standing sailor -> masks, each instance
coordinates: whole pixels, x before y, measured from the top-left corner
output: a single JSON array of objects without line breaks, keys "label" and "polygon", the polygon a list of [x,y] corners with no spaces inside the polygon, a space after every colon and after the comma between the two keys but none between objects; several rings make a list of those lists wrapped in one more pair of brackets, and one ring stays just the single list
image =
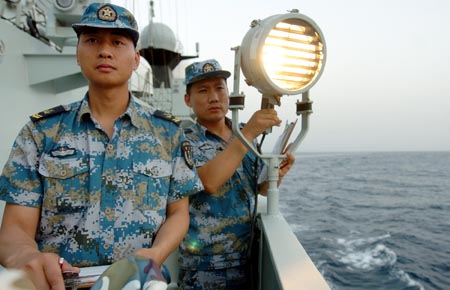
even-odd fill
[{"label": "standing sailor", "polygon": [[[250,279],[247,269],[249,264],[248,253],[250,241],[252,218],[254,214],[255,197],[258,193],[267,194],[268,182],[257,184],[257,180],[264,162],[256,157],[232,132],[231,120],[225,116],[228,112],[229,96],[226,80],[231,74],[227,71],[223,70],[217,60],[211,59],[189,65],[186,69],[186,86],[185,103],[192,108],[197,118],[197,123],[185,130],[186,138],[192,143],[194,162],[205,189],[190,197],[190,223],[188,232],[180,247],[181,252],[179,283],[181,289],[191,290],[216,289],[250,289],[249,283]],[[259,135],[272,126],[279,126],[281,122],[274,109],[266,109],[255,112],[247,124],[241,127],[241,132],[249,142],[253,142]],[[295,159],[293,153],[287,153],[287,157],[280,166],[278,185],[294,163]]]},{"label": "standing sailor", "polygon": [[[39,290],[64,290],[64,284],[61,270],[79,272],[79,267],[111,264],[130,255],[136,254],[154,260],[159,267],[173,250],[177,248],[187,230],[189,221],[187,196],[203,188],[188,153],[190,146],[176,120],[166,114],[151,111],[137,102],[129,92],[128,81],[132,73],[139,65],[140,57],[136,47],[139,36],[137,24],[133,15],[122,7],[111,4],[92,3],[87,7],[82,17],[81,23],[72,25],[78,37],[77,52],[77,61],[88,82],[88,91],[81,101],[64,106],[57,107],[32,116],[31,121],[24,126],[14,144],[9,158],[0,177],[0,199],[7,201],[0,233],[0,263],[9,268],[24,270]],[[61,256],[65,259],[61,268],[58,262]]]}]

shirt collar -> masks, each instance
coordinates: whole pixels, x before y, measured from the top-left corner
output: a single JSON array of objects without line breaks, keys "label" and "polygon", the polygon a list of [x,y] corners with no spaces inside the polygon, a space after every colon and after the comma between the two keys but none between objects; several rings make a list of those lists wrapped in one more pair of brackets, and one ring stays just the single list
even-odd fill
[{"label": "shirt collar", "polygon": [[[127,116],[130,120],[133,126],[137,127],[139,128],[141,124],[142,120],[139,116],[136,101],[133,95],[130,95],[130,98],[128,106],[126,111],[122,114],[120,118],[124,117],[122,116]],[[79,121],[86,120],[86,118],[90,118],[92,114],[91,110],[89,106],[88,97],[88,93],[86,93],[80,105],[79,113],[78,117]]]},{"label": "shirt collar", "polygon": [[[215,134],[209,131],[206,127],[202,125],[197,121],[195,125],[200,132],[205,136],[208,134],[214,135],[215,137]],[[232,120],[227,117],[225,117],[225,122],[226,126],[232,129]]]}]

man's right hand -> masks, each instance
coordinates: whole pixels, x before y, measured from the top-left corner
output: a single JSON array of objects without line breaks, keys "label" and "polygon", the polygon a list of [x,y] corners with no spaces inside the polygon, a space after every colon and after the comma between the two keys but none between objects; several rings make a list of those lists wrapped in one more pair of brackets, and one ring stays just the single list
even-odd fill
[{"label": "man's right hand", "polygon": [[280,126],[282,121],[278,118],[277,113],[274,109],[262,109],[255,112],[250,119],[246,124],[241,131],[242,133],[250,142],[257,138],[258,136],[268,129],[274,126]]},{"label": "man's right hand", "polygon": [[36,208],[7,203],[5,207],[2,223],[0,230],[0,261],[7,269],[16,269],[24,271],[26,275],[33,283],[38,290],[65,290],[63,277],[62,276],[62,271],[73,271],[79,273],[79,268],[73,267],[65,261],[62,268],[59,264],[59,255],[52,253],[43,253],[38,250],[35,238],[40,216],[40,210]]},{"label": "man's right hand", "polygon": [[41,253],[39,252],[27,257],[27,259],[22,259],[22,261],[17,261],[23,265],[16,264],[16,267],[24,271],[29,279],[33,282],[36,288],[40,290],[42,289],[61,290],[65,290],[64,282],[62,274],[63,271],[71,271],[79,273],[80,269],[76,267],[72,267],[68,262],[64,261],[62,268],[59,262],[60,257],[58,255],[51,253]]}]

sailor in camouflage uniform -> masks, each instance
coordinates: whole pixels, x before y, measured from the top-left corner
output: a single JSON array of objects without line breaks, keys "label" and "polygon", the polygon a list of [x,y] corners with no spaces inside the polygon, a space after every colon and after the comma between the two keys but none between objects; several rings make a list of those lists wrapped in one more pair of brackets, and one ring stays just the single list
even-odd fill
[{"label": "sailor in camouflage uniform", "polygon": [[135,48],[139,36],[136,22],[132,14],[123,8],[115,5],[94,3],[88,6],[79,24],[73,25],[79,39],[77,50],[77,60],[89,83],[89,90],[81,101],[35,114],[18,135],[0,179],[0,199],[7,201],[0,237],[0,263],[9,268],[17,268],[27,271],[37,289],[64,290],[61,271],[79,271],[79,267],[111,264],[132,254],[137,254],[153,260],[160,266],[171,252],[179,245],[188,227],[188,196],[204,188],[193,165],[191,148],[176,118],[159,111],[153,111],[137,102],[128,89],[128,80],[139,63],[139,53]]},{"label": "sailor in camouflage uniform", "polygon": [[[263,162],[247,149],[245,145],[232,133],[231,120],[227,118],[229,96],[226,81],[230,73],[221,69],[220,63],[213,59],[190,64],[186,69],[186,88],[185,103],[194,110],[198,122],[185,130],[186,138],[192,143],[194,162],[206,190],[190,197],[190,224],[188,232],[180,247],[180,260],[179,283],[180,289],[194,290],[250,289],[247,267],[252,217],[254,213],[255,197],[258,192],[263,194],[267,193],[268,183],[257,184],[257,177],[261,173]],[[241,129],[244,136],[251,142],[269,127],[281,125],[275,110],[260,110],[254,114],[246,125],[242,124]],[[294,161],[294,156],[288,152],[286,161],[281,165],[279,182],[291,167]]]}]

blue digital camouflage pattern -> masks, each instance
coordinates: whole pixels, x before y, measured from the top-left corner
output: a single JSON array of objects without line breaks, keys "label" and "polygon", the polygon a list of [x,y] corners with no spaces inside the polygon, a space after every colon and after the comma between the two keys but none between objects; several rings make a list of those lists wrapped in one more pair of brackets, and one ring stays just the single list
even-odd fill
[{"label": "blue digital camouflage pattern", "polygon": [[196,171],[188,167],[180,147],[185,140],[181,127],[163,117],[154,116],[154,112],[137,103],[132,96],[127,110],[115,123],[113,136],[110,140],[99,124],[91,115],[87,94],[83,100],[33,116],[32,121],[25,125],[14,143],[11,154],[0,177],[0,198],[7,202],[41,209],[41,219],[36,237],[39,250],[56,253],[75,266],[90,266],[110,264],[133,253],[136,249],[152,247],[152,240],[165,218],[167,204],[204,189]]},{"label": "blue digital camouflage pattern", "polygon": [[73,24],[72,27],[78,35],[87,27],[105,28],[112,29],[123,29],[129,33],[135,43],[138,41],[139,33],[138,25],[132,13],[126,9],[120,6],[109,3],[91,3],[85,10],[82,16],[80,23]]},{"label": "blue digital camouflage pattern", "polygon": [[[259,175],[264,162],[249,151],[232,177],[213,194],[202,191],[195,195],[190,196],[190,224],[188,232],[180,247],[180,267],[203,270],[212,269],[219,269],[246,264],[251,228],[251,217],[254,209],[256,188],[254,176],[255,163],[258,159],[258,167],[256,171]],[[185,130],[186,139],[192,144],[195,167],[201,167],[227,147],[227,142],[197,123]],[[231,121],[227,119],[227,123],[231,127]]]},{"label": "blue digital camouflage pattern", "polygon": [[209,59],[207,60],[193,63],[189,65],[185,68],[185,84],[188,85],[205,79],[214,78],[222,78],[227,79],[232,74],[228,71],[222,70],[222,68],[218,61],[214,59]]}]

